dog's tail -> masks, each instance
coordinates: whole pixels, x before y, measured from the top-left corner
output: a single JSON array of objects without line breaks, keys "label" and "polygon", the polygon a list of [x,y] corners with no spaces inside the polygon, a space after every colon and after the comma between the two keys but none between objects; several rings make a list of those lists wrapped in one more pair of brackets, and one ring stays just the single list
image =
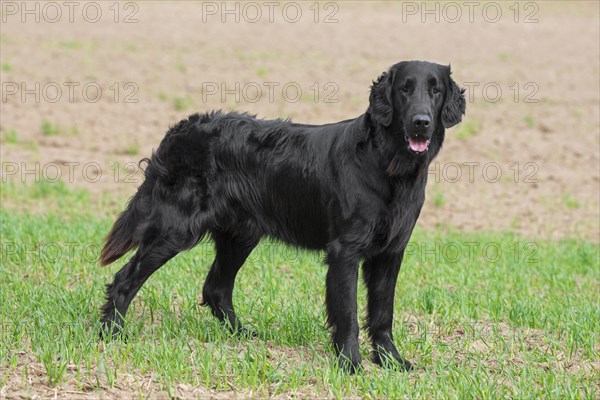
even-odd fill
[{"label": "dog's tail", "polygon": [[126,208],[118,217],[105,239],[105,243],[100,255],[100,265],[103,266],[110,264],[138,246],[143,229],[143,224],[150,213],[150,198],[152,191],[157,179],[156,162],[156,158],[154,154],[152,159],[143,159],[139,164],[146,162],[145,179],[134,196],[129,201]]},{"label": "dog's tail", "polygon": [[[125,210],[120,214],[106,238],[105,243],[100,255],[100,264],[104,266],[110,264],[138,246],[142,240],[149,225],[153,207],[153,193],[159,180],[168,181],[173,172],[169,170],[168,165],[164,160],[165,154],[172,152],[180,152],[181,145],[173,150],[171,148],[179,139],[182,135],[189,134],[194,135],[200,124],[209,122],[221,114],[219,111],[205,114],[195,114],[171,127],[150,159],[144,159],[139,163],[146,163],[144,174],[145,178],[137,192],[130,200]],[[180,167],[176,164],[175,169]]]},{"label": "dog's tail", "polygon": [[130,200],[126,208],[118,217],[105,239],[105,244],[101,252],[100,259],[100,264],[103,266],[110,264],[138,245],[138,240],[136,240],[135,235],[140,219],[139,214],[136,209],[141,196],[139,190]]}]

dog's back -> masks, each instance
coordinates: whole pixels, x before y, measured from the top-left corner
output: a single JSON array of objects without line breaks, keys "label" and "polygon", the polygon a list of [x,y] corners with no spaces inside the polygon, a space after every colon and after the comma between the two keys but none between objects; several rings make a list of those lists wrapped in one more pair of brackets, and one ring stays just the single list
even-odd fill
[{"label": "dog's back", "polygon": [[324,212],[328,198],[327,189],[336,190],[329,184],[334,179],[327,163],[327,148],[333,146],[344,126],[335,124],[320,126],[294,124],[287,120],[262,120],[246,114],[218,112],[195,114],[171,127],[150,159],[145,159],[145,180],[119,217],[108,235],[101,256],[101,265],[109,264],[137,246],[144,237],[166,232],[175,220],[195,235],[192,246],[208,231],[215,229],[246,232],[258,236],[269,235],[300,246],[317,249],[324,249],[327,239],[327,216]]}]

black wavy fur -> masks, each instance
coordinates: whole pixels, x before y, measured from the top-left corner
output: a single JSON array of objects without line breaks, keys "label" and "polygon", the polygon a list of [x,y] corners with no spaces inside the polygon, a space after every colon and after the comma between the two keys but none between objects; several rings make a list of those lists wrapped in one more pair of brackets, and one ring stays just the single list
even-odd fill
[{"label": "black wavy fur", "polygon": [[[374,348],[373,359],[378,363],[398,362],[403,369],[410,369],[410,364],[401,357],[393,344],[392,333],[394,290],[404,251],[424,202],[428,166],[442,146],[445,129],[459,123],[465,111],[463,92],[450,77],[450,67],[414,61],[395,64],[372,84],[368,110],[357,118],[324,125],[297,124],[287,120],[263,120],[246,114],[214,112],[194,115],[170,128],[157,150],[147,162],[144,181],[108,234],[101,256],[101,265],[109,264],[137,246],[137,251],[107,287],[103,316],[103,334],[115,333],[120,329],[129,304],[148,277],[176,254],[192,247],[207,233],[214,240],[217,252],[203,289],[203,300],[217,317],[237,331],[244,330],[234,311],[232,297],[235,276],[249,254],[262,237],[268,236],[303,248],[325,250],[328,265],[326,303],[334,347],[340,356],[340,365],[353,371],[360,366],[356,292],[359,263],[363,260],[364,278],[368,289],[367,326]],[[409,141],[428,142],[427,151],[414,151]]]}]

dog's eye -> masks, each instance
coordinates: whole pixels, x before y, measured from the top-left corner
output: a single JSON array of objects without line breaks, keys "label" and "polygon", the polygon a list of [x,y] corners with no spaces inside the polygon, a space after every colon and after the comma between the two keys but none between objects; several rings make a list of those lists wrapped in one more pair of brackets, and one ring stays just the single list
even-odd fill
[{"label": "dog's eye", "polygon": [[406,93],[408,93],[408,88],[405,86],[403,86],[400,88],[401,92]]},{"label": "dog's eye", "polygon": [[440,93],[440,92],[439,88],[435,87],[433,87],[432,90],[433,93],[436,94]]}]

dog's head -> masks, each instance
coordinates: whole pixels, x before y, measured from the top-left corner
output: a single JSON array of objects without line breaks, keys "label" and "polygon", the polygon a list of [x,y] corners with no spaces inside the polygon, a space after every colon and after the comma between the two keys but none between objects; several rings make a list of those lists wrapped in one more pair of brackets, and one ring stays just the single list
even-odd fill
[{"label": "dog's head", "polygon": [[376,80],[371,88],[370,101],[368,112],[376,122],[382,126],[390,135],[403,135],[406,142],[407,149],[414,154],[422,154],[426,152],[434,134],[440,129],[452,127],[461,121],[466,105],[464,93],[452,79],[450,66],[418,61],[396,63]]}]

